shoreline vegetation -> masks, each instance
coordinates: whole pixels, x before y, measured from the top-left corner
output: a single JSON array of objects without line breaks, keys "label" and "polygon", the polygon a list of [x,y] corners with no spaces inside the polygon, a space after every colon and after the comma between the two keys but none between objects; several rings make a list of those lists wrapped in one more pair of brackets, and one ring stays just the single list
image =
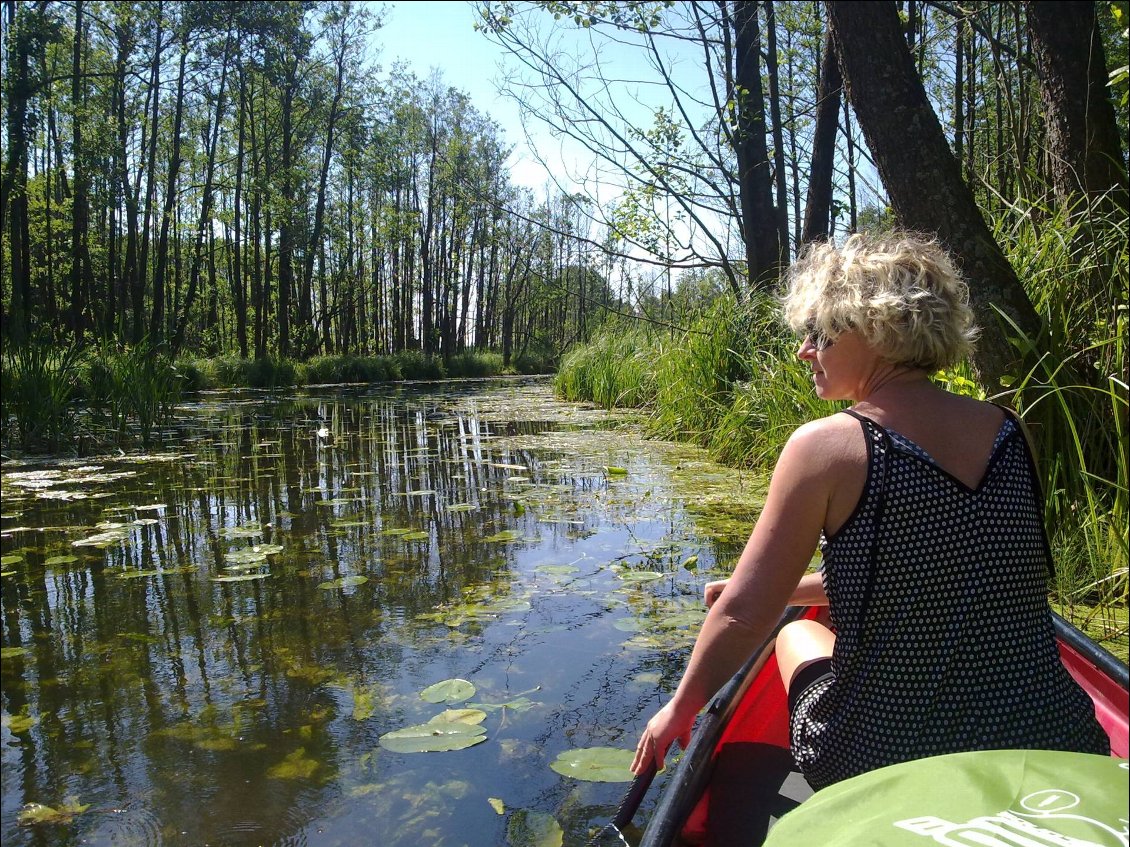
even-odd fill
[{"label": "shoreline vegetation", "polygon": [[160,428],[170,421],[174,407],[187,394],[206,390],[247,388],[264,389],[327,384],[376,384],[415,380],[463,379],[548,373],[550,364],[527,356],[507,366],[501,353],[469,350],[446,359],[411,350],[389,355],[320,355],[304,361],[279,357],[246,359],[235,356],[171,359],[163,348],[144,343],[130,347],[121,345],[58,346],[31,344],[5,349],[0,380],[0,417],[3,449],[32,453],[80,455],[105,447],[150,446],[160,440]]},{"label": "shoreline vegetation", "polygon": [[[967,362],[933,377],[950,390],[1009,406],[1020,414],[1031,432],[1045,495],[1045,514],[1056,572],[1050,588],[1053,604],[1064,616],[1121,659],[1127,662],[1128,527],[1130,512],[1127,430],[1127,222],[1105,228],[1108,240],[1096,240],[1082,217],[1052,216],[1042,221],[1031,215],[1013,232],[998,235],[1039,311],[1043,327],[1041,338],[1031,340],[1013,326],[1009,334],[1021,367],[995,391],[987,390]],[[769,471],[792,430],[808,420],[831,413],[839,406],[817,399],[805,369],[796,360],[797,341],[780,324],[774,295],[759,295],[742,304],[723,297],[675,334],[642,324],[610,323],[585,347],[576,348],[563,358],[554,385],[565,399],[590,401],[606,407],[638,407],[653,436],[690,441],[706,448],[719,462]],[[1103,298],[1081,298],[1097,268],[1114,268]]]},{"label": "shoreline vegetation", "polygon": [[[991,392],[967,363],[934,376],[951,390],[1013,407],[1032,431],[1045,494],[1045,515],[1057,571],[1050,592],[1058,611],[1127,662],[1128,526],[1130,522],[1130,472],[1128,468],[1127,309],[1130,268],[1125,217],[1101,227],[1083,215],[1028,214],[1008,232],[997,232],[1041,316],[1042,335],[1031,339],[1014,327],[1008,333],[1017,353],[1018,371]],[[837,407],[816,398],[808,375],[795,359],[796,340],[781,326],[773,293],[753,293],[741,301],[724,292],[679,312],[674,301],[663,323],[609,314],[584,344],[576,344],[562,356],[553,384],[563,399],[638,410],[648,432],[657,437],[700,445],[722,464],[768,471],[794,428]],[[341,383],[371,383],[553,372],[555,359],[526,357],[507,365],[499,352],[469,350],[446,359],[411,350],[385,356],[320,356],[309,359],[170,358],[163,347],[142,343],[131,347],[115,344],[85,346],[5,345],[0,398],[4,449],[83,455],[109,446],[152,446],[184,393],[217,388],[262,388]],[[1113,269],[1096,298],[1095,275],[1104,269]]]}]

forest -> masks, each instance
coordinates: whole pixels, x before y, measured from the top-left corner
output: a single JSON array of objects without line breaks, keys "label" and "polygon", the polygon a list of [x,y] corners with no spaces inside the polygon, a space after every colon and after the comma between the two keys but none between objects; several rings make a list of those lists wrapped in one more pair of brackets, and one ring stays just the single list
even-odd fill
[{"label": "forest", "polygon": [[[1052,526],[1092,535],[1081,558],[1112,568],[1125,597],[1127,474],[1127,4],[1123,2],[476,2],[466,37],[488,40],[509,63],[498,90],[520,106],[524,122],[584,155],[572,171],[537,148],[550,176],[540,194],[511,179],[514,145],[491,115],[437,72],[423,80],[402,65],[381,66],[382,7],[350,2],[4,1],[0,290],[5,445],[64,452],[139,434],[147,445],[182,390],[221,385],[272,385],[555,370],[566,396],[647,408],[665,435],[713,443],[730,462],[763,464],[786,422],[770,428],[749,409],[767,404],[801,419],[812,410],[777,364],[792,361],[790,343],[764,315],[787,263],[810,241],[896,225],[938,235],[960,262],[983,335],[967,368],[937,376],[954,388],[1009,403],[1040,431]],[[713,338],[684,372],[663,372],[664,350],[693,351]],[[577,376],[577,358],[617,373]]]},{"label": "forest", "polygon": [[5,3],[3,335],[5,342],[159,344],[174,357],[189,349],[197,354],[306,359],[317,354],[381,354],[410,349],[448,357],[467,348],[500,350],[507,360],[567,343],[611,294],[575,236],[581,224],[568,197],[540,201],[511,185],[504,167],[509,149],[494,121],[441,79],[422,80],[399,67],[380,74],[370,56],[370,36],[381,25],[377,12],[351,3],[77,2]]},{"label": "forest", "polygon": [[[868,3],[875,14],[895,16],[926,101],[946,134],[944,150],[888,127],[903,143],[880,140],[860,110],[888,108],[882,68],[852,70],[860,96],[840,97],[840,68],[857,53],[891,61],[819,3],[482,3],[479,33],[520,59],[534,77],[506,81],[530,117],[578,140],[604,163],[621,192],[608,201],[594,191],[547,187],[544,198],[511,184],[506,167],[511,145],[492,118],[437,75],[423,81],[400,66],[382,70],[372,52],[380,37],[381,10],[350,2],[7,2],[4,6],[3,340],[7,343],[159,345],[170,354],[308,359],[316,355],[371,355],[413,350],[449,358],[470,348],[551,363],[611,311],[669,318],[677,290],[692,301],[726,290],[738,298],[769,285],[804,241],[852,230],[887,215],[983,252],[978,261],[995,265],[978,286],[1030,334],[1036,317],[987,232],[946,231],[973,208],[947,188],[930,157],[949,158],[978,204],[1003,227],[1110,188],[1114,208],[1125,210],[1125,108],[1125,67],[1110,78],[1104,53],[1124,55],[1124,4],[1087,4],[1086,15],[1057,3]],[[636,98],[649,125],[629,124],[599,66],[600,49],[564,56],[552,43],[556,29],[581,29],[647,55],[654,79],[631,81],[661,94]],[[1053,80],[1042,70],[1059,62],[1066,71]],[[1069,113],[1088,99],[1078,128]]]}]

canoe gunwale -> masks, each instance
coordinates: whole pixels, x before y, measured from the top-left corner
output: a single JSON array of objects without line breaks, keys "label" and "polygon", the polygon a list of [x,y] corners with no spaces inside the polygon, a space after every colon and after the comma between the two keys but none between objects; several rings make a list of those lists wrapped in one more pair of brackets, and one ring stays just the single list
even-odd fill
[{"label": "canoe gunwale", "polygon": [[784,612],[767,639],[751,655],[744,665],[715,696],[704,711],[692,735],[692,739],[663,790],[660,800],[645,829],[639,847],[664,847],[678,843],[679,833],[710,780],[717,744],[744,695],[773,653],[778,632],[787,624],[803,616],[808,607],[790,606]]},{"label": "canoe gunwale", "polygon": [[1065,643],[1088,660],[1092,662],[1100,673],[1114,681],[1122,690],[1130,690],[1130,668],[1115,656],[1093,640],[1053,610],[1052,615],[1057,640]]}]

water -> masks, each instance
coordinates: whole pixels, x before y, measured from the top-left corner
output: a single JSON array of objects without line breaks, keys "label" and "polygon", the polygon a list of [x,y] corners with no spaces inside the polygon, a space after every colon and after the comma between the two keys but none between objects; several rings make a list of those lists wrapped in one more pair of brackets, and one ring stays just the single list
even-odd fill
[{"label": "water", "polygon": [[[629,419],[555,401],[545,380],[511,380],[362,389],[335,387],[283,393],[210,393],[184,406],[162,452],[64,462],[5,462],[3,470],[2,682],[2,840],[5,845],[491,845],[536,843],[530,833],[562,831],[565,844],[581,844],[611,817],[628,784],[577,780],[550,769],[558,753],[592,747],[631,749],[647,719],[677,681],[702,616],[701,584],[731,564],[745,538],[757,484],[708,463],[695,450],[643,440]],[[466,707],[480,710],[485,742],[446,752],[402,753],[382,747],[381,736]],[[470,681],[475,693],[450,704],[425,701],[420,692],[450,678]],[[660,779],[639,814],[645,818]]]}]

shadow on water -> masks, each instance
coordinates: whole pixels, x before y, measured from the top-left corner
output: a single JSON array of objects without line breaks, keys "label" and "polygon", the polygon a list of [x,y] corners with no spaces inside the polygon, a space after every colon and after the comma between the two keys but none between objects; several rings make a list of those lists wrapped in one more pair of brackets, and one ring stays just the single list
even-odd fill
[{"label": "shadow on water", "polygon": [[[701,586],[717,563],[728,565],[744,538],[712,539],[691,516],[672,469],[683,466],[732,489],[734,481],[687,449],[644,441],[626,418],[554,401],[548,383],[536,380],[205,394],[180,409],[174,452],[66,462],[6,463],[3,469],[2,664],[0,671],[3,844],[15,845],[296,844],[504,844],[531,821],[565,830],[565,843],[580,843],[609,817],[626,786],[564,778],[548,766],[561,751],[598,746],[628,749],[663,692],[675,683],[702,615]],[[380,736],[467,706],[481,710],[486,742],[451,752],[403,753],[381,747]],[[427,686],[453,677],[469,680],[476,693],[455,703],[431,703],[419,696]]]}]

